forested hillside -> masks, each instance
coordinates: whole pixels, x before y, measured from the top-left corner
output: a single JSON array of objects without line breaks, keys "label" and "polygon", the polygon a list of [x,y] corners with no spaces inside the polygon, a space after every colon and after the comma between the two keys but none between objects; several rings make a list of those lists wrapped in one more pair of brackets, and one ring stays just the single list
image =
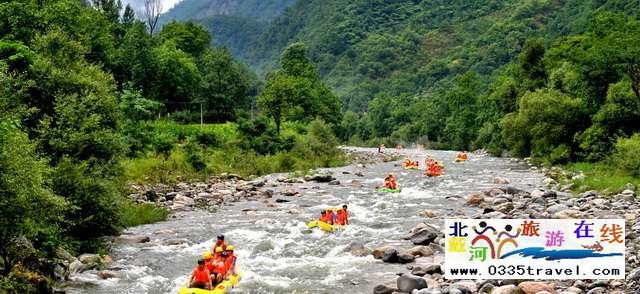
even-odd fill
[{"label": "forested hillside", "polygon": [[458,75],[471,70],[479,74],[485,87],[501,66],[511,61],[520,52],[527,38],[539,36],[550,42],[559,36],[583,32],[594,12],[607,9],[633,14],[640,10],[637,2],[615,0],[611,1],[587,1],[577,0],[555,1],[424,1],[410,0],[388,1],[380,0],[370,1],[358,0],[316,1],[299,1],[273,22],[260,37],[256,45],[247,48],[241,57],[258,69],[267,70],[272,67],[279,53],[291,42],[298,41],[304,42],[308,48],[311,58],[318,66],[323,77],[343,99],[346,109],[361,112],[366,110],[368,101],[380,92],[395,96],[429,92]]},{"label": "forested hillside", "polygon": [[215,44],[226,46],[234,55],[239,56],[248,48],[253,47],[256,40],[270,21],[279,16],[289,6],[293,4],[296,0],[184,0],[161,16],[160,23],[166,23],[172,20],[186,21],[191,20],[204,25],[212,35]]}]

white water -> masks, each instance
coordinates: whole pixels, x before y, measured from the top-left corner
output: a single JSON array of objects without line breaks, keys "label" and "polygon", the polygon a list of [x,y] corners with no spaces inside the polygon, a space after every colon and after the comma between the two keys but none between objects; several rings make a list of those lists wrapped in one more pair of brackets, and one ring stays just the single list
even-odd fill
[{"label": "white water", "polygon": [[[395,273],[404,271],[404,265],[385,264],[371,256],[357,258],[344,250],[350,242],[360,242],[368,248],[389,244],[404,248],[412,247],[408,241],[400,240],[401,236],[422,220],[441,224],[441,219],[428,220],[419,216],[418,212],[426,209],[436,212],[442,217],[475,213],[475,209],[464,206],[464,197],[470,193],[496,186],[492,180],[497,176],[509,178],[513,186],[529,190],[541,182],[541,175],[532,171],[529,166],[517,160],[474,156],[466,163],[458,164],[452,163],[456,152],[440,151],[428,151],[437,159],[446,163],[445,177],[427,178],[417,171],[406,171],[393,163],[370,164],[364,168],[353,166],[333,169],[334,175],[343,183],[339,187],[315,183],[293,184],[294,189],[301,191],[302,197],[274,196],[272,200],[280,198],[292,201],[268,208],[262,200],[229,204],[216,213],[198,211],[182,213],[164,222],[132,228],[131,233],[149,235],[152,240],[146,244],[117,247],[111,252],[118,275],[116,279],[100,280],[92,271],[73,277],[79,284],[69,289],[71,293],[175,293],[185,281],[199,255],[210,247],[216,235],[223,233],[229,242],[237,247],[238,263],[243,273],[241,283],[234,293],[334,293],[338,291],[356,293],[370,293],[374,285],[393,280]],[[329,234],[316,230],[309,233],[304,223],[317,217],[320,210],[329,207],[339,207],[344,203],[349,205],[351,225],[339,233]],[[375,193],[374,187],[381,184],[384,174],[395,172],[403,192],[395,194]],[[168,239],[188,238],[189,244],[171,246],[163,245]],[[414,160],[424,161],[425,151],[407,150]],[[364,186],[355,188],[350,184],[353,179]],[[363,173],[364,177],[353,176],[358,171]],[[258,211],[243,212],[244,208]]]}]

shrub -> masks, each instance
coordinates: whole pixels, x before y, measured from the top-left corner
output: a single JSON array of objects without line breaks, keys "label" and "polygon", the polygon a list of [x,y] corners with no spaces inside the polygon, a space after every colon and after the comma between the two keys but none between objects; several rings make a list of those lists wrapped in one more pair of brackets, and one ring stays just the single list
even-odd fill
[{"label": "shrub", "polygon": [[123,226],[127,227],[131,227],[146,224],[152,223],[160,221],[165,220],[168,214],[167,210],[150,203],[137,204],[129,201],[125,201],[121,206],[121,221]]},{"label": "shrub", "polygon": [[173,135],[166,133],[157,133],[154,137],[153,142],[154,150],[159,154],[163,154],[165,158],[166,159],[169,155],[171,151],[176,143],[176,139]]},{"label": "shrub", "polygon": [[198,147],[198,146],[190,142],[185,147],[186,159],[185,157],[186,162],[190,164],[196,171],[201,171],[205,170],[207,166],[203,156],[202,152]]},{"label": "shrub", "polygon": [[640,156],[638,156],[640,153],[640,133],[637,133],[632,136],[628,138],[622,138],[618,139],[615,145],[615,150],[612,156],[612,159],[615,165],[622,170],[632,176],[636,177],[640,177]]},{"label": "shrub", "polygon": [[195,136],[195,139],[198,144],[203,145],[207,147],[216,147],[219,145],[219,141],[215,133],[208,133],[203,131],[199,131]]}]

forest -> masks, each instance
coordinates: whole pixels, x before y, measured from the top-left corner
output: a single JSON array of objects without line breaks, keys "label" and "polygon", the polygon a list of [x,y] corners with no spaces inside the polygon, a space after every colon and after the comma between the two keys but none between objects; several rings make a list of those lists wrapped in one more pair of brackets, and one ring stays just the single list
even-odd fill
[{"label": "forest", "polygon": [[[304,46],[296,45],[284,51],[281,69],[274,71],[262,90],[262,82],[247,66],[233,58],[226,48],[212,46],[210,33],[201,24],[172,21],[159,28],[139,20],[131,8],[113,0],[96,0],[90,3],[73,0],[34,1],[35,0],[0,1],[0,199],[0,292],[49,292],[59,253],[106,253],[109,238],[127,227],[164,219],[168,212],[149,204],[138,204],[126,199],[128,182],[155,182],[172,183],[186,177],[193,179],[228,172],[247,177],[265,174],[341,164],[344,160],[330,125],[341,120],[339,100],[319,78],[316,70],[306,56]],[[255,111],[256,102],[263,112]]]}]

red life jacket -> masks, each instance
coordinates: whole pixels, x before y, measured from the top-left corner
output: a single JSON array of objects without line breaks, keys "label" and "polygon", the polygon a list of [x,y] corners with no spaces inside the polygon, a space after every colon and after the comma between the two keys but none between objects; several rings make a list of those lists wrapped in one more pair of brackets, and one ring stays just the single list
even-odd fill
[{"label": "red life jacket", "polygon": [[192,274],[194,278],[194,281],[198,283],[209,283],[210,281],[210,272],[206,267],[202,270],[201,270],[197,267],[196,267],[193,272]]}]

